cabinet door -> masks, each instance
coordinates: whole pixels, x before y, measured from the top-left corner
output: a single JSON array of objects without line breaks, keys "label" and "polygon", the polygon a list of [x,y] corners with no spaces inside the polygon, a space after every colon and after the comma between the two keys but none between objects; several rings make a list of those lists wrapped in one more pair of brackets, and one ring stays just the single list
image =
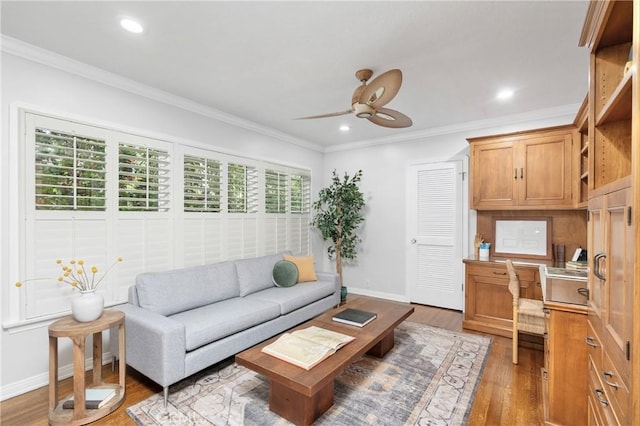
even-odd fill
[{"label": "cabinet door", "polygon": [[587,390],[587,374],[576,374],[576,371],[587,371],[587,351],[583,340],[587,330],[586,316],[582,313],[551,309],[547,332],[548,332],[547,342],[549,349],[546,360],[548,373],[548,402],[549,408],[547,420],[553,424],[564,425],[581,425],[586,423],[587,403],[585,396]]},{"label": "cabinet door", "polygon": [[597,271],[601,274],[605,274],[605,262],[601,260],[599,255],[604,253],[604,225],[603,218],[604,196],[589,199],[588,210],[589,214],[588,219],[588,233],[587,252],[589,255],[589,279],[588,284],[589,288],[588,317],[593,329],[599,336],[602,332],[602,314],[604,307],[604,291],[605,281],[596,275]]},{"label": "cabinet door", "polygon": [[631,197],[631,189],[624,189],[607,195],[606,202],[606,266],[605,299],[606,307],[603,322],[604,327],[603,340],[606,350],[622,377],[621,378],[628,387],[630,386],[631,370],[630,360],[631,354],[633,303],[634,296],[633,289],[633,273],[634,233],[628,217],[630,213]]},{"label": "cabinet door", "polygon": [[516,197],[514,185],[517,177],[515,174],[517,171],[514,165],[514,146],[512,141],[472,145],[472,155],[471,184],[472,192],[471,209],[477,209],[514,206]]},{"label": "cabinet door", "polygon": [[518,196],[517,204],[521,206],[572,206],[571,189],[572,185],[571,178],[571,150],[572,134],[568,133],[542,137],[525,139],[518,142],[516,154],[516,165]]}]

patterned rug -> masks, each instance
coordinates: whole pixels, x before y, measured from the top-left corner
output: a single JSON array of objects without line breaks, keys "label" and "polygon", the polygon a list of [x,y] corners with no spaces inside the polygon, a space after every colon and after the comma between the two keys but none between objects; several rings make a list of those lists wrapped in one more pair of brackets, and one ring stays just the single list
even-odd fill
[{"label": "patterned rug", "polygon": [[[316,421],[315,425],[465,425],[492,340],[483,336],[453,332],[416,323],[404,322],[395,331],[396,346],[382,359],[365,356],[345,370],[335,381],[334,405]],[[290,423],[271,412],[268,407],[269,382],[260,375],[230,361],[211,367],[170,387],[169,404],[165,410],[161,392],[128,408],[127,413],[138,425],[289,425]]]}]

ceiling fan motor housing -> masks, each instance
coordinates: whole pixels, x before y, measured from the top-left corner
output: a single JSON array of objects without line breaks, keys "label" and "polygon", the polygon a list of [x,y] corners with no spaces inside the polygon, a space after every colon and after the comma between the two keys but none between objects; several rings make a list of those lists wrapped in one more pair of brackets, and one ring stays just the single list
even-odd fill
[{"label": "ceiling fan motor housing", "polygon": [[376,114],[375,113],[375,109],[370,106],[370,105],[359,103],[354,103],[352,106],[355,115],[359,118],[367,118],[371,117]]}]

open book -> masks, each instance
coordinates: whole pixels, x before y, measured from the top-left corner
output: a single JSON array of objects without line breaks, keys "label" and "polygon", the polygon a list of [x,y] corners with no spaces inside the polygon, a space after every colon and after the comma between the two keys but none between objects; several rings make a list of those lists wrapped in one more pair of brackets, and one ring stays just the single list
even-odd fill
[{"label": "open book", "polygon": [[300,367],[308,370],[310,369],[334,353],[340,348],[356,338],[314,326],[305,329],[301,329],[290,333],[286,333],[281,336],[274,342],[264,347],[261,352],[263,352]]}]

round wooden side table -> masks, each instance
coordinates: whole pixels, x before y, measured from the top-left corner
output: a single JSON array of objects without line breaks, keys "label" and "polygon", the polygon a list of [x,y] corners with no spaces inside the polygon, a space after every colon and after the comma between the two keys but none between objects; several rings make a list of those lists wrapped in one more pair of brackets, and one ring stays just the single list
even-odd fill
[{"label": "round wooden side table", "polygon": [[[49,421],[50,425],[81,425],[89,423],[101,418],[117,409],[124,402],[125,390],[125,373],[126,369],[125,354],[125,340],[124,313],[120,311],[110,311],[105,310],[100,318],[94,321],[86,322],[77,322],[70,315],[52,323],[49,327]],[[71,338],[73,345],[73,391],[74,409],[65,409],[61,406],[68,397],[59,400],[58,389],[58,340],[61,337]],[[85,409],[85,349],[86,337],[93,334],[93,377],[91,387],[100,388],[114,388],[117,394],[103,406],[96,409]],[[118,326],[119,352],[119,383],[107,383],[102,381],[102,331]]]}]

